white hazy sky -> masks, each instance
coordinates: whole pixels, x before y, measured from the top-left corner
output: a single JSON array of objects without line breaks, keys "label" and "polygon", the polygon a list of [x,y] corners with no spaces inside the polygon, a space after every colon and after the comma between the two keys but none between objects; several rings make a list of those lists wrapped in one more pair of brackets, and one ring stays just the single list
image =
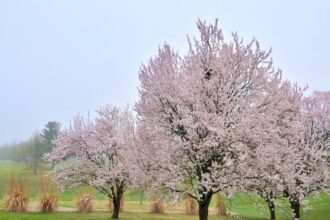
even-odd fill
[{"label": "white hazy sky", "polygon": [[138,70],[141,64],[156,53],[159,45],[166,41],[182,53],[187,49],[186,35],[197,35],[196,22],[198,18],[212,23],[217,17],[227,39],[231,31],[236,31],[246,40],[250,40],[254,35],[260,42],[263,49],[273,48],[272,55],[275,65],[283,70],[284,77],[297,82],[302,86],[309,85],[310,90],[330,90],[330,1],[281,0],[254,1],[244,0],[208,0],[198,1],[186,0],[147,1],[73,0],[0,0],[0,144],[27,139],[35,130],[41,130],[48,121],[55,120],[67,126],[73,116],[80,112],[84,114],[106,104],[122,106],[128,103],[132,104],[138,99]]}]

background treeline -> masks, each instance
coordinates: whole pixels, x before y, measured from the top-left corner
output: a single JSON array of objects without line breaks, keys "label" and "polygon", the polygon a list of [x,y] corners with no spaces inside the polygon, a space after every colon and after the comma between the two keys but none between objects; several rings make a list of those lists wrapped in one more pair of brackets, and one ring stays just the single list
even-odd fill
[{"label": "background treeline", "polygon": [[23,162],[30,166],[35,174],[36,174],[41,163],[42,163],[41,158],[44,154],[51,151],[53,147],[52,142],[57,136],[59,131],[60,125],[57,121],[49,121],[41,132],[35,132],[28,140],[22,141],[18,143],[6,144],[0,147],[0,160],[9,160],[15,162]]}]

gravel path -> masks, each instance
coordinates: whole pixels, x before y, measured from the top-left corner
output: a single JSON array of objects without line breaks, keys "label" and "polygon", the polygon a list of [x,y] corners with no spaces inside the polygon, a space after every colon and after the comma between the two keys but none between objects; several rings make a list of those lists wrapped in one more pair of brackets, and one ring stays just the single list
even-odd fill
[{"label": "gravel path", "polygon": [[[29,211],[32,212],[36,212],[40,211],[39,208],[39,202],[30,202],[29,205]],[[58,207],[57,211],[62,212],[74,212],[78,210],[75,208],[62,206],[58,206]],[[151,212],[149,210],[133,209],[128,209],[127,211],[132,212],[143,213],[147,213]],[[166,213],[177,214],[185,214],[184,212],[180,211],[166,211]],[[237,213],[233,212],[229,212],[228,215],[233,216],[235,216],[239,214]],[[108,209],[94,209],[94,211],[108,211]],[[211,212],[215,212],[213,209]]]},{"label": "gravel path", "polygon": [[[30,202],[29,205],[29,211],[34,212],[36,212],[40,211],[39,208],[39,202]],[[66,212],[73,212],[77,210],[74,208],[59,206],[58,207],[57,211]]]}]

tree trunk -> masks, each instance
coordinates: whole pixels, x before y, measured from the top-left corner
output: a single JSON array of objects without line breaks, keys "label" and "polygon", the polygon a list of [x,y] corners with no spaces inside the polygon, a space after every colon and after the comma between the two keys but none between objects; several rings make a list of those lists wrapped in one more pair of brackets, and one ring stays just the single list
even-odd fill
[{"label": "tree trunk", "polygon": [[199,205],[199,220],[208,220],[208,210],[210,202],[212,197],[212,193],[207,193],[202,201],[198,201]]},{"label": "tree trunk", "polygon": [[270,212],[270,220],[276,220],[275,206],[273,192],[267,193],[266,194],[266,195],[261,192],[259,192],[259,195],[264,198],[265,202],[266,202]]},{"label": "tree trunk", "polygon": [[113,212],[112,219],[117,219],[119,218],[120,204],[121,194],[120,196],[116,197],[113,198]]},{"label": "tree trunk", "polygon": [[142,205],[142,203],[144,195],[144,188],[141,192],[140,199],[140,205]]},{"label": "tree trunk", "polygon": [[291,209],[293,213],[293,220],[300,220],[300,202],[296,200],[290,200]]},{"label": "tree trunk", "polygon": [[116,186],[112,185],[111,188],[113,207],[113,212],[112,219],[117,219],[119,218],[119,214],[121,206],[121,200],[123,196],[125,189],[125,181],[117,181],[116,180],[115,185]]},{"label": "tree trunk", "polygon": [[33,162],[33,170],[34,174],[37,174],[37,162],[35,159]]},{"label": "tree trunk", "polygon": [[275,205],[273,201],[271,200],[270,200],[266,203],[268,203],[268,205],[270,213],[270,220],[276,220],[275,209]]}]

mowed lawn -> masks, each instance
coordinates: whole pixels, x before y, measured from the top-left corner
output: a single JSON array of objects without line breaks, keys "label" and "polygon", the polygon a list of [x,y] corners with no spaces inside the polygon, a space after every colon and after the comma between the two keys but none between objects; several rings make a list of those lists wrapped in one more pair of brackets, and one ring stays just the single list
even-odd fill
[{"label": "mowed lawn", "polygon": [[[0,211],[0,220],[56,220],[60,219],[63,220],[107,220],[111,219],[111,213],[107,211],[96,211],[89,213],[65,212],[58,212],[43,214],[45,213],[37,213],[33,212],[23,213],[12,213]],[[167,213],[163,214],[153,214],[149,213],[128,211],[123,211],[125,212],[120,213],[120,219],[125,220],[198,220],[198,216],[190,216],[182,214]],[[318,209],[313,210],[303,214],[302,220],[329,220],[330,218],[329,211],[326,209],[329,209],[329,201],[328,202],[328,206]],[[242,220],[265,220],[269,219],[265,216],[261,216],[256,213],[253,215],[246,215],[242,214],[241,217]],[[211,214],[208,220],[233,220],[238,218],[216,216],[218,215]],[[278,217],[279,220],[289,220],[289,217]]]},{"label": "mowed lawn", "polygon": [[[12,220],[16,219],[29,220],[45,220],[43,219],[52,220],[59,220],[57,219],[66,220],[107,220],[111,219],[111,214],[108,212],[102,212],[98,211],[98,212],[87,213],[65,212],[58,212],[49,214],[35,213],[19,213],[21,214],[13,213],[6,213],[0,211],[0,220]],[[129,212],[125,212],[120,214],[120,219],[125,220],[198,220],[198,216],[189,216],[181,214],[156,214],[133,212]],[[212,214],[208,220],[231,220],[234,218],[216,216]],[[252,218],[248,219],[252,220]]]},{"label": "mowed lawn", "polygon": [[[74,212],[75,208],[74,198],[77,194],[91,190],[86,187],[78,187],[76,188],[58,192],[59,206],[68,208],[71,212],[58,212],[46,214],[36,212],[18,213],[12,213],[1,211],[0,212],[0,220],[33,219],[44,219],[48,220],[57,219],[69,220],[82,219],[90,220],[107,219],[111,219],[111,212],[107,210],[107,200],[103,195],[95,191],[93,191],[96,200],[94,205],[95,211],[88,213],[80,213]],[[170,219],[185,220],[197,220],[198,216],[188,216],[183,214],[184,210],[183,202],[174,206],[166,205],[165,214],[150,214],[150,203],[145,195],[135,191],[130,191],[125,194],[125,202],[124,211],[120,215],[120,219],[133,220],[161,220]],[[3,199],[7,192],[11,173],[23,177],[28,190],[31,204],[38,205],[38,201],[40,196],[40,183],[42,179],[49,179],[48,169],[45,167],[41,169],[37,176],[32,173],[32,169],[22,164],[18,164],[6,162],[0,162],[0,210],[3,208]],[[261,212],[245,194],[241,193],[235,197],[231,206],[231,212],[240,214],[242,220],[264,220],[268,219],[268,214],[267,209]],[[302,212],[302,220],[330,220],[330,196],[322,194],[318,200],[310,199],[310,204],[314,207],[306,212]],[[215,199],[213,199],[210,209],[210,220],[232,220],[232,217],[223,217],[215,215]],[[278,211],[277,215],[279,220],[291,220],[289,216]],[[142,205],[140,202],[142,195]],[[260,199],[260,204],[264,203]]]}]

